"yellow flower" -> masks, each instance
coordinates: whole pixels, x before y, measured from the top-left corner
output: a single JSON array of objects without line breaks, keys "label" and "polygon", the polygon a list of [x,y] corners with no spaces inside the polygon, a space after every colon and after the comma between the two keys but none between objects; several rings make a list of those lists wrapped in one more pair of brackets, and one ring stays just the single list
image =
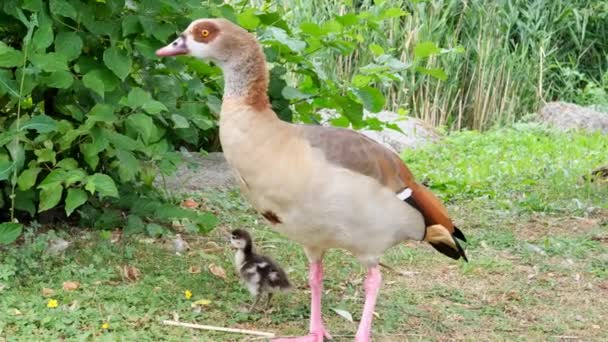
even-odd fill
[{"label": "yellow flower", "polygon": [[58,301],[54,299],[49,299],[47,303],[47,307],[50,308],[57,308],[58,306]]},{"label": "yellow flower", "polygon": [[109,324],[108,322],[104,322],[101,327],[103,327],[101,328],[105,330],[109,329]]},{"label": "yellow flower", "polygon": [[190,290],[186,290],[185,292],[184,290],[184,295],[186,299],[190,299],[192,296],[192,292]]}]

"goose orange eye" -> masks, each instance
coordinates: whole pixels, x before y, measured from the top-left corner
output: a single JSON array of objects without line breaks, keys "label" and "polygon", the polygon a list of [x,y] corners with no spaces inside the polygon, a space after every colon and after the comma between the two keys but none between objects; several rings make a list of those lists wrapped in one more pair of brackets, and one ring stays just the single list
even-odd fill
[{"label": "goose orange eye", "polygon": [[202,30],[201,32],[201,36],[204,37],[204,38],[209,36],[210,32],[207,30]]}]

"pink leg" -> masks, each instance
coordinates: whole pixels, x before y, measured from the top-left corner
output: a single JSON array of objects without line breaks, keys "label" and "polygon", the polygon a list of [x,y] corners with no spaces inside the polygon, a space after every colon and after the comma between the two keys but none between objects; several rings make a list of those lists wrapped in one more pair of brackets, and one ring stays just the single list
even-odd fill
[{"label": "pink leg", "polygon": [[323,270],[322,263],[319,261],[310,263],[309,278],[309,283],[311,291],[311,306],[310,329],[310,335],[297,338],[285,338],[272,340],[274,342],[323,342],[323,338],[326,337],[330,340],[332,338],[325,328],[322,321],[321,314],[322,280],[323,282]]},{"label": "pink leg", "polygon": [[381,273],[378,266],[369,267],[367,277],[364,284],[366,293],[363,313],[355,339],[356,342],[366,342],[371,341],[371,331],[374,309],[375,309],[376,301],[382,279]]}]

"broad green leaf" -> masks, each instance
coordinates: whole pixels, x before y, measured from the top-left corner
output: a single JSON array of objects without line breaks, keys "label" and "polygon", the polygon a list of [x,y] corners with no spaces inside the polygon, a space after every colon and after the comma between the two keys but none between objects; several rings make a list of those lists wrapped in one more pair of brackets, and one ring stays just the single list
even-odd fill
[{"label": "broad green leaf", "polygon": [[131,59],[125,53],[114,46],[112,46],[104,51],[103,60],[106,66],[119,78],[124,81],[125,78],[127,77],[131,70]]},{"label": "broad green leaf", "polygon": [[366,86],[370,84],[372,80],[372,78],[371,76],[363,75],[355,75],[352,80],[352,84],[356,87],[362,87]]},{"label": "broad green leaf", "polygon": [[19,223],[11,222],[0,223],[0,244],[7,245],[12,243],[16,241],[21,234],[23,229],[23,225]]},{"label": "broad green leaf", "polygon": [[45,79],[45,83],[50,87],[54,88],[65,89],[69,88],[73,83],[73,78],[72,74],[68,71],[56,71],[50,75]]},{"label": "broad green leaf", "polygon": [[393,8],[389,8],[384,11],[381,16],[384,18],[392,18],[399,17],[407,15],[407,12],[406,12],[400,8],[395,7]]},{"label": "broad green leaf", "polygon": [[62,70],[68,70],[67,60],[64,56],[54,52],[43,54],[34,54],[31,56],[31,60],[34,65],[43,70],[49,72],[54,72]]},{"label": "broad green leaf", "polygon": [[344,26],[350,26],[355,25],[360,22],[359,21],[359,17],[355,14],[351,13],[340,16],[337,16],[336,19],[338,22]]},{"label": "broad green leaf", "polygon": [[338,95],[333,97],[334,102],[339,105],[338,109],[340,113],[346,117],[349,121],[355,125],[360,125],[362,121],[363,115],[363,106],[349,98],[345,96],[340,96]]},{"label": "broad green leaf", "polygon": [[84,75],[82,79],[84,86],[92,90],[96,93],[103,98],[105,93],[105,87],[103,81],[98,78],[93,72],[90,72],[85,75]]},{"label": "broad green leaf", "polygon": [[158,224],[154,223],[150,223],[146,225],[146,231],[149,236],[157,237],[163,235],[164,231],[163,227]]},{"label": "broad green leaf", "polygon": [[323,31],[327,33],[338,33],[342,31],[343,27],[338,21],[334,20],[330,20],[325,22],[322,26]]},{"label": "broad green leaf", "polygon": [[126,125],[131,129],[136,132],[138,132],[144,142],[144,143],[148,144],[152,138],[158,137],[158,130],[152,118],[146,114],[140,113],[136,113],[129,116],[126,121]]},{"label": "broad green leaf", "polygon": [[268,39],[277,41],[282,44],[286,46],[295,52],[299,52],[303,50],[306,46],[305,42],[293,37],[290,37],[284,30],[274,27],[269,27],[261,38],[268,41]]},{"label": "broad green leaf", "polygon": [[121,181],[126,182],[134,180],[136,175],[139,171],[139,162],[132,153],[124,150],[117,150],[116,153],[118,160],[118,170]]},{"label": "broad green leaf", "polygon": [[102,122],[111,123],[116,122],[117,118],[113,111],[113,106],[106,104],[96,104],[87,115],[87,121],[92,122]]},{"label": "broad green leaf", "polygon": [[130,235],[134,234],[143,233],[145,228],[144,222],[142,220],[139,216],[131,214],[127,218],[127,222],[125,227],[123,231],[125,235]]},{"label": "broad green leaf", "polygon": [[78,162],[73,158],[66,158],[64,159],[63,159],[56,164],[56,167],[62,168],[66,170],[70,170],[75,169],[78,167]]},{"label": "broad green leaf", "polygon": [[8,180],[12,173],[15,163],[8,160],[0,160],[0,181]]},{"label": "broad green leaf", "polygon": [[282,89],[281,93],[284,98],[290,100],[294,100],[305,99],[310,97],[313,95],[303,93],[297,89],[289,86],[287,86]]},{"label": "broad green leaf", "polygon": [[0,147],[5,145],[13,140],[17,136],[17,132],[13,131],[7,131],[9,132],[4,132],[0,133]]},{"label": "broad green leaf", "polygon": [[212,230],[216,227],[219,222],[218,218],[214,214],[207,212],[198,215],[196,219],[196,222],[199,227],[199,232],[204,234]]},{"label": "broad green leaf", "polygon": [[252,30],[256,29],[259,25],[260,24],[260,20],[258,16],[253,13],[253,9],[249,10],[247,10],[242,13],[237,14],[238,24],[242,27],[248,30]]},{"label": "broad green leaf", "polygon": [[18,178],[17,183],[19,190],[24,191],[25,191],[31,188],[35,185],[37,177],[41,170],[41,168],[33,168],[27,169],[23,171],[22,172]]},{"label": "broad green leaf", "polygon": [[418,67],[417,66],[416,71],[421,73],[424,74],[429,75],[433,77],[443,81],[447,80],[447,75],[444,71],[444,70],[437,68],[429,69],[422,67]]},{"label": "broad green leaf", "polygon": [[71,188],[67,190],[67,195],[65,201],[65,207],[66,215],[69,216],[73,213],[75,209],[86,203],[88,197],[87,193],[83,190],[78,188]]},{"label": "broad green leaf", "polygon": [[115,183],[113,179],[106,174],[98,173],[88,177],[85,187],[85,189],[92,194],[97,193],[102,197],[119,197],[118,191]]},{"label": "broad green leaf", "polygon": [[171,118],[174,123],[174,128],[186,128],[190,127],[189,123],[188,123],[187,119],[182,116],[178,114],[173,114],[171,117]]},{"label": "broad green leaf", "polygon": [[51,13],[57,16],[69,17],[70,18],[76,20],[78,16],[76,9],[66,0],[50,0],[49,6]]},{"label": "broad green leaf", "polygon": [[422,42],[417,44],[414,48],[414,58],[417,59],[422,59],[440,53],[441,51],[436,45],[435,43],[426,41],[428,42]]},{"label": "broad green leaf", "polygon": [[86,163],[94,170],[96,169],[99,162],[98,149],[92,144],[90,143],[80,144],[80,149],[83,154]]},{"label": "broad green leaf", "polygon": [[131,34],[137,33],[141,32],[140,22],[138,17],[133,15],[125,16],[122,20],[122,27],[123,37],[125,37]]},{"label": "broad green leaf", "polygon": [[75,59],[80,56],[83,46],[83,42],[79,35],[75,32],[69,31],[65,31],[58,34],[55,40],[55,52],[64,56],[66,60],[71,61]]},{"label": "broad green leaf", "polygon": [[143,104],[142,109],[148,113],[153,114],[157,114],[161,112],[162,111],[168,111],[167,107],[162,103],[158,101],[154,100],[152,100]]},{"label": "broad green leaf", "polygon": [[61,169],[54,169],[54,170],[50,172],[38,186],[37,188],[42,189],[60,184],[63,182],[65,175],[65,171]]},{"label": "broad green leaf", "polygon": [[136,109],[143,106],[147,102],[153,100],[150,94],[144,90],[138,87],[135,87],[130,90],[125,105],[133,109]]},{"label": "broad green leaf", "polygon": [[37,51],[43,51],[50,46],[53,42],[54,37],[51,22],[50,20],[45,20],[38,28],[34,33],[32,41],[33,48]]},{"label": "broad green leaf", "polygon": [[40,133],[46,133],[54,131],[57,129],[57,121],[50,117],[43,114],[41,115],[34,116],[20,126],[20,130],[34,130]]},{"label": "broad green leaf", "polygon": [[43,5],[42,0],[24,0],[23,3],[22,8],[30,11],[35,12],[42,11],[43,9]]},{"label": "broad green leaf", "polygon": [[39,197],[40,199],[39,205],[38,212],[42,212],[53,208],[60,202],[63,191],[63,186],[59,183],[55,183],[41,189]]},{"label": "broad green leaf", "polygon": [[118,149],[122,149],[128,151],[139,150],[143,149],[143,145],[140,140],[135,140],[125,135],[109,130],[105,130],[104,133],[108,138],[112,145]]},{"label": "broad green leaf", "polygon": [[48,148],[43,148],[35,150],[34,149],[34,153],[38,158],[37,160],[38,164],[47,163],[51,163],[54,165],[57,161],[55,158],[57,154],[52,149]]},{"label": "broad green leaf", "polygon": [[384,54],[385,52],[383,48],[380,45],[376,44],[371,44],[369,47],[372,52],[375,56],[379,56]]},{"label": "broad green leaf", "polygon": [[300,24],[300,28],[303,32],[312,36],[318,37],[323,35],[325,33],[324,32],[318,24],[310,22],[302,22],[304,23]]},{"label": "broad green leaf", "polygon": [[353,89],[353,91],[357,96],[363,103],[366,109],[372,112],[377,112],[383,109],[385,103],[385,99],[382,93],[378,89],[368,86]]},{"label": "broad green leaf", "polygon": [[0,41],[0,67],[9,68],[23,65],[23,56],[22,52],[11,47],[5,44],[4,42]]},{"label": "broad green leaf", "polygon": [[28,213],[33,217],[36,213],[36,201],[37,203],[36,192],[32,189],[25,191],[16,190],[15,195],[15,209],[19,211],[23,211]]},{"label": "broad green leaf", "polygon": [[66,188],[78,182],[82,182],[87,176],[87,174],[84,170],[80,169],[76,168],[78,169],[73,169],[66,172],[65,174],[65,178],[64,183]]}]

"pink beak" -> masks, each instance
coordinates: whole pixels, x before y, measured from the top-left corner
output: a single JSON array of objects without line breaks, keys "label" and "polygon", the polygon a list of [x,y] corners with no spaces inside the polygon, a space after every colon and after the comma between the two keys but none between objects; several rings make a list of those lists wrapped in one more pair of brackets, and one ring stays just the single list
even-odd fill
[{"label": "pink beak", "polygon": [[185,40],[183,36],[179,36],[176,40],[164,47],[157,50],[155,54],[159,57],[166,57],[173,56],[184,55],[189,53],[189,49],[187,48]]}]

